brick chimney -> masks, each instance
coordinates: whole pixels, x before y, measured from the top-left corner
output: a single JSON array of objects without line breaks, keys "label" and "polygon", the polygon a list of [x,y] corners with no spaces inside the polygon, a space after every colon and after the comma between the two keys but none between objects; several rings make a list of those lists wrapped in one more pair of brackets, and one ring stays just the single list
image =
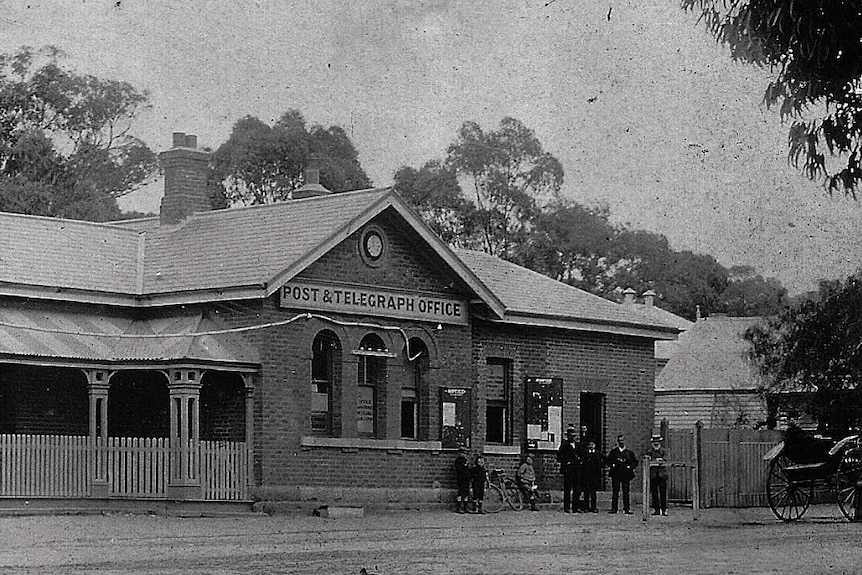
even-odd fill
[{"label": "brick chimney", "polygon": [[653,290],[649,290],[641,294],[643,298],[645,307],[649,308],[653,307],[654,301],[656,294]]},{"label": "brick chimney", "polygon": [[633,288],[629,287],[623,291],[623,304],[627,305],[631,305],[634,303],[634,299],[636,294],[636,292]]},{"label": "brick chimney", "polygon": [[207,188],[210,153],[197,148],[197,136],[175,131],[173,135],[172,148],[158,155],[165,174],[165,191],[160,208],[160,223],[165,224],[177,224],[195,212],[210,211],[212,207]]},{"label": "brick chimney", "polygon": [[293,191],[292,196],[293,199],[301,199],[319,196],[330,195],[331,191],[324,187],[319,182],[321,157],[312,155],[309,159],[308,165],[304,171],[304,185],[296,190]]}]

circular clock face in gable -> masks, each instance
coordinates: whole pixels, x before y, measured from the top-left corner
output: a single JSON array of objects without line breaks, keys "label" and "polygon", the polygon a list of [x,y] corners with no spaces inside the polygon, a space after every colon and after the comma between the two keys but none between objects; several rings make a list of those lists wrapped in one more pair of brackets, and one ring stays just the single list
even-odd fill
[{"label": "circular clock face in gable", "polygon": [[382,261],[386,248],[386,242],[382,231],[376,227],[369,227],[362,233],[360,241],[360,250],[363,260],[368,264],[374,266],[378,265]]},{"label": "circular clock face in gable", "polygon": [[369,232],[365,238],[365,252],[368,257],[372,259],[377,259],[381,257],[383,252],[383,241],[380,235],[375,232]]}]

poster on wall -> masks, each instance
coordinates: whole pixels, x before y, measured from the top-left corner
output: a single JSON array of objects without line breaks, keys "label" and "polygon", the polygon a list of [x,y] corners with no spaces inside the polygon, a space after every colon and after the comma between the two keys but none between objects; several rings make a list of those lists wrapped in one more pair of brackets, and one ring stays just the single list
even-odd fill
[{"label": "poster on wall", "polygon": [[562,378],[552,378],[528,376],[525,381],[525,416],[527,449],[552,450],[557,449],[562,438],[562,411],[563,407]]},{"label": "poster on wall", "polygon": [[471,402],[471,390],[464,388],[441,388],[441,418],[441,440],[443,449],[452,449],[461,447],[470,448],[472,403]]}]

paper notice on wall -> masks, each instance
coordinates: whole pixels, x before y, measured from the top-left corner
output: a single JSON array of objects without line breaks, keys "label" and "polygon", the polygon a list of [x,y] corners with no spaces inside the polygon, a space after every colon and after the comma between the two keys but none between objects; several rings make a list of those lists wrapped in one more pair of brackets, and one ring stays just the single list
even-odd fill
[{"label": "paper notice on wall", "polygon": [[542,431],[542,426],[539,424],[527,424],[527,439],[534,439],[538,440],[541,439]]},{"label": "paper notice on wall", "polygon": [[312,412],[327,412],[329,409],[329,401],[328,394],[324,393],[312,393],[311,397],[312,401]]},{"label": "paper notice on wall", "polygon": [[548,407],[548,432],[553,436],[559,437],[562,432],[562,406],[552,406],[554,405]]},{"label": "paper notice on wall", "polygon": [[456,404],[449,402],[444,402],[442,405],[442,425],[445,427],[454,427],[456,424]]}]

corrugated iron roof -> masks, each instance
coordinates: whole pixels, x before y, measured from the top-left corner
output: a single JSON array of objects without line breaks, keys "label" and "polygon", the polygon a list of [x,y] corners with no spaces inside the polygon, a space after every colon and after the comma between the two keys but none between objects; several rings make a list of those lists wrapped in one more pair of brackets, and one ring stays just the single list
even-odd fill
[{"label": "corrugated iron roof", "polygon": [[153,362],[187,360],[211,363],[252,365],[260,362],[257,355],[246,347],[241,339],[229,333],[212,333],[223,331],[217,324],[199,314],[175,315],[146,320],[136,320],[99,314],[52,310],[14,309],[0,309],[0,356],[108,362]]}]

